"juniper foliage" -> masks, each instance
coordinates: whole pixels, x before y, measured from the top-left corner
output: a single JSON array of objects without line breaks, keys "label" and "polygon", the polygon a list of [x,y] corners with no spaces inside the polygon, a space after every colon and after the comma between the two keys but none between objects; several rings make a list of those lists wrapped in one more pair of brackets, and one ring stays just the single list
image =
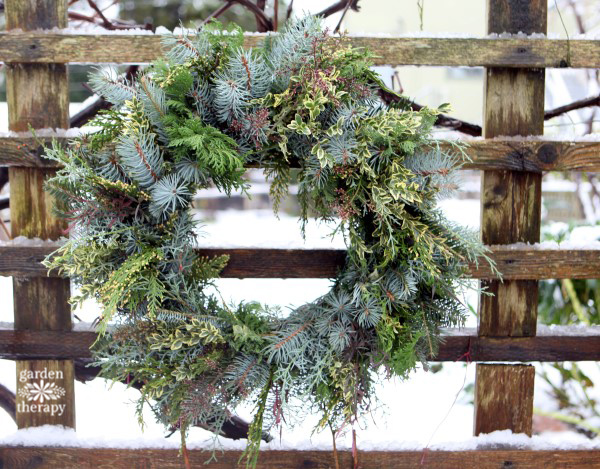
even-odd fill
[{"label": "juniper foliage", "polygon": [[[248,444],[248,465],[255,465],[261,433],[291,413],[320,412],[320,427],[340,428],[355,421],[370,406],[376,374],[381,370],[405,379],[418,363],[436,355],[440,327],[461,324],[466,310],[454,293],[467,264],[486,255],[475,235],[446,221],[435,202],[456,188],[460,155],[441,152],[429,133],[441,109],[404,110],[403,106],[388,108],[379,96],[380,79],[370,70],[370,54],[324,33],[317,18],[293,22],[259,49],[244,51],[239,30],[223,33],[218,25],[209,25],[196,35],[166,36],[167,61],[153,64],[133,83],[123,81],[112,71],[101,70],[91,78],[92,88],[117,106],[91,122],[97,129],[65,148],[54,146],[47,155],[64,166],[46,185],[58,202],[60,214],[68,219],[72,238],[45,263],[69,275],[80,287],[78,301],[94,297],[103,307],[100,330],[112,320],[114,326],[96,344],[95,353],[106,377],[139,383],[142,390],[140,406],[149,401],[159,422],[185,431],[199,421],[217,433],[238,403],[250,401],[257,406]],[[193,193],[212,184],[227,193],[248,188],[243,176],[244,163],[259,163],[272,178],[271,194],[277,203],[286,195],[295,163],[303,219],[337,220],[348,246],[347,258],[329,293],[296,309],[283,319],[276,310],[251,302],[226,306],[213,291],[213,281],[227,263],[227,257],[203,258],[194,252],[195,222],[189,212]],[[292,404],[298,398],[308,404],[299,409]]]}]

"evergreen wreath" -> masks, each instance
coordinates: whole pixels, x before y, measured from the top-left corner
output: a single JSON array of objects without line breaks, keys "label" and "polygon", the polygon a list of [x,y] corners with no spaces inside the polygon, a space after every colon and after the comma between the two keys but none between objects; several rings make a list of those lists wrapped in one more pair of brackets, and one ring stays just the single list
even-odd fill
[{"label": "evergreen wreath", "polygon": [[[99,70],[91,79],[91,88],[115,106],[92,121],[92,130],[63,148],[55,143],[46,155],[63,166],[46,185],[69,222],[70,240],[46,260],[46,265],[71,277],[81,289],[74,303],[94,298],[104,309],[98,327],[101,334],[93,349],[106,377],[142,386],[138,410],[148,403],[161,423],[181,430],[184,447],[186,430],[200,421],[217,435],[235,407],[243,401],[256,405],[246,451],[248,466],[256,465],[262,432],[289,416],[301,417],[302,412],[320,413],[320,426],[338,430],[354,422],[372,405],[374,384],[382,372],[405,379],[417,364],[435,356],[441,327],[461,325],[467,312],[455,294],[468,263],[487,255],[476,234],[447,221],[435,204],[458,187],[456,172],[463,159],[461,148],[444,154],[429,133],[441,109],[410,110],[408,100],[399,96],[390,105],[381,96],[391,94],[372,70],[370,52],[350,47],[343,37],[329,37],[318,19],[312,17],[290,23],[282,33],[267,38],[260,48],[245,51],[240,28],[223,31],[218,23],[209,24],[195,35],[165,35],[166,60],[157,62],[129,82],[112,70]],[[303,227],[308,219],[335,220],[347,243],[347,259],[327,294],[282,316],[277,310],[252,302],[230,305],[221,300],[213,283],[228,261],[227,256],[200,257],[195,253],[196,223],[189,210],[196,190],[214,186],[228,194],[249,189],[243,170],[248,163],[260,164],[271,181],[271,193],[276,210],[292,179],[297,182]]]}]

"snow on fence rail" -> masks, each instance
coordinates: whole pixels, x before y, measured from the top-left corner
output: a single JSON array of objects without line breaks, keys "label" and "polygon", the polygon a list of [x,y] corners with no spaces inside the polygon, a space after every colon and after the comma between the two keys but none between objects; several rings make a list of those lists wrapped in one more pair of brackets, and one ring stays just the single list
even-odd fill
[{"label": "snow on fence rail", "polygon": [[[539,172],[550,171],[581,171],[600,172],[600,141],[578,141],[550,140],[546,137],[511,138],[477,139],[463,140],[468,146],[464,149],[471,161],[464,165],[464,169],[501,170]],[[41,157],[43,150],[40,141],[49,143],[52,138],[48,136],[40,137],[39,141],[33,138],[24,136],[0,136],[0,166],[31,167],[51,167],[54,163]],[[57,132],[55,139],[64,142],[68,138]],[[441,147],[446,150],[450,149],[451,143],[442,143]]]},{"label": "snow on fence rail", "polygon": [[[375,65],[487,66],[506,67],[595,68],[600,62],[600,40],[579,40],[573,41],[539,38],[496,38],[390,37],[348,36],[345,40],[357,47],[368,47],[375,55]],[[51,32],[13,32],[0,34],[0,62],[47,63],[147,63],[162,57],[161,35],[137,34],[64,34]],[[263,40],[264,34],[245,35],[245,45],[251,48]]]}]

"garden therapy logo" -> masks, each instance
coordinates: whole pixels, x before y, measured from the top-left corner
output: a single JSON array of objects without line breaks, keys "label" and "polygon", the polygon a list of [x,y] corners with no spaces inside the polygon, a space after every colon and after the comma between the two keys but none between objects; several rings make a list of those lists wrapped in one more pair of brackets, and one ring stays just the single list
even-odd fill
[{"label": "garden therapy logo", "polygon": [[60,404],[58,401],[64,396],[66,392],[64,388],[56,384],[53,380],[63,380],[64,376],[62,371],[49,371],[45,368],[42,370],[22,370],[19,374],[19,382],[23,384],[17,393],[23,400],[17,404],[17,412],[49,413],[51,416],[63,414],[67,404]]}]

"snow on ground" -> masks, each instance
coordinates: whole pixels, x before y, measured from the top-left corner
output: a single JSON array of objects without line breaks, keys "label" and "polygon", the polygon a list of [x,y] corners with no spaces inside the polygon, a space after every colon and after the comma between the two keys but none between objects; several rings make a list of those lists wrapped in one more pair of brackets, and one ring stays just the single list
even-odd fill
[{"label": "snow on ground", "polygon": [[588,244],[600,240],[600,224],[596,225],[591,225],[575,226],[569,233],[569,224],[562,222],[556,222],[545,226],[542,230],[542,233],[557,237],[560,236],[565,236],[568,242],[581,245],[584,244]]},{"label": "snow on ground", "polygon": [[[432,449],[468,449],[483,445],[514,445],[538,447],[574,446],[588,444],[583,436],[567,433],[549,437],[529,439],[521,435],[510,437],[503,431],[476,441],[472,437],[473,406],[463,388],[474,381],[475,366],[448,362],[438,373],[415,371],[408,382],[385,381],[377,387],[381,403],[358,431],[358,444],[361,449],[397,450],[422,448],[429,443]],[[75,387],[77,424],[77,433],[32,429],[15,433],[16,427],[6,413],[0,413],[0,444],[65,444],[77,446],[158,447],[179,447],[178,436],[165,441],[163,429],[153,421],[152,415],[146,409],[145,418],[147,425],[143,431],[138,427],[134,402],[139,393],[119,383],[111,385],[101,378],[85,384],[77,382]],[[219,211],[213,220],[205,223],[202,229],[206,236],[198,240],[202,246],[244,246],[312,248],[344,248],[343,240],[339,238],[325,238],[331,227],[314,223],[308,225],[306,243],[300,235],[297,218],[282,214],[279,221],[268,211]],[[314,299],[328,290],[329,281],[321,279],[294,279],[280,280],[258,279],[223,279],[218,281],[223,297],[233,301],[252,299],[273,305],[294,306]],[[310,436],[317,419],[311,416],[293,428],[284,427],[281,442],[278,437],[268,448],[306,449],[327,449],[331,447],[331,437],[328,431]],[[449,218],[475,228],[479,226],[479,202],[475,200],[445,200],[440,205]],[[13,322],[11,278],[0,277],[0,295],[4,306],[0,311],[0,321]],[[0,382],[15,390],[15,366],[13,361],[0,360]],[[212,436],[204,430],[194,428],[190,436],[190,447],[211,447]],[[91,322],[99,312],[97,306],[89,304],[74,313],[83,321]],[[536,406],[553,410],[543,388],[538,386],[536,393]],[[225,448],[240,449],[245,443],[220,439]],[[351,444],[349,435],[341,435],[338,447],[347,448]],[[236,409],[240,416],[249,419],[253,409]],[[472,305],[476,305],[476,294],[470,293],[467,298]],[[473,316],[467,323],[471,327],[477,324]],[[240,244],[240,227],[243,227],[243,243]]]},{"label": "snow on ground", "polygon": [[600,325],[588,326],[584,324],[568,325],[543,325],[537,324],[536,336],[541,336],[595,336],[600,335]]},{"label": "snow on ground", "polygon": [[[60,426],[43,425],[43,426],[19,430],[8,437],[0,439],[0,445],[23,446],[39,446],[137,449],[144,448],[179,449],[179,438],[123,438],[102,436],[84,437],[79,432]],[[514,434],[508,430],[504,430],[469,438],[460,441],[429,445],[426,449],[434,451],[451,451],[509,449],[548,450],[569,450],[600,449],[600,443],[574,433],[556,432],[548,432],[530,437],[524,434]],[[380,451],[418,451],[424,449],[424,445],[415,441],[404,441],[390,438],[388,433],[387,438],[372,447],[370,441],[357,438],[358,450],[367,451],[376,449]],[[261,442],[261,451],[270,450],[332,450],[329,445],[315,444],[311,441],[289,441],[276,439],[269,443]],[[246,443],[245,439],[233,442],[220,438],[218,442],[220,450],[244,450]],[[212,440],[191,440],[187,442],[188,449],[201,449],[210,450],[214,449]],[[338,442],[337,449],[348,450],[352,447],[343,442]],[[216,456],[218,461],[219,455],[217,451]]]},{"label": "snow on ground", "polygon": [[[506,249],[518,251],[521,250],[568,250],[573,249],[600,250],[600,241],[594,240],[589,238],[585,238],[590,240],[585,242],[571,241],[570,240],[561,242],[551,241],[545,241],[538,243],[525,243],[521,242],[508,245],[498,245]],[[491,248],[497,247],[492,244]]]}]

